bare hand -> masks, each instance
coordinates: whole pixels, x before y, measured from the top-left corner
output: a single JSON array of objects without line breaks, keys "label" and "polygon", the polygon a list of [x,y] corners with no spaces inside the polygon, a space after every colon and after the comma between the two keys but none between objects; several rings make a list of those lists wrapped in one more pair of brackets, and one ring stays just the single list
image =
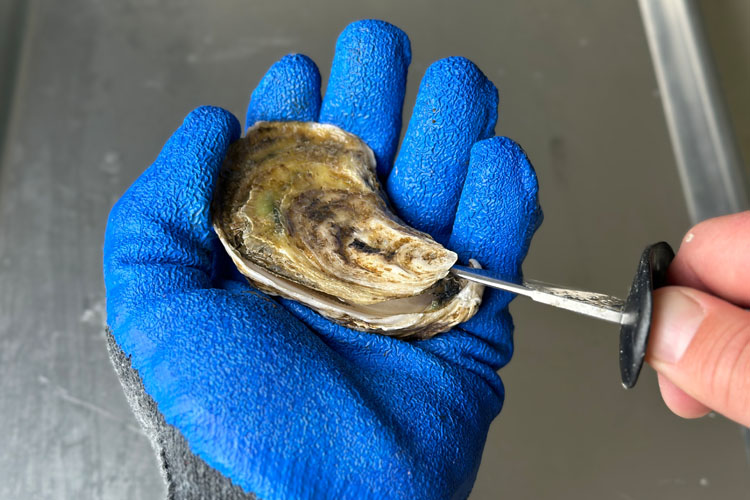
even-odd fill
[{"label": "bare hand", "polygon": [[669,282],[676,285],[656,290],[654,320],[647,360],[658,373],[661,394],[668,407],[677,415],[687,418],[700,417],[713,410],[746,426],[750,426],[750,311],[742,308],[750,308],[750,211],[705,221],[697,225],[687,233],[669,270]]}]

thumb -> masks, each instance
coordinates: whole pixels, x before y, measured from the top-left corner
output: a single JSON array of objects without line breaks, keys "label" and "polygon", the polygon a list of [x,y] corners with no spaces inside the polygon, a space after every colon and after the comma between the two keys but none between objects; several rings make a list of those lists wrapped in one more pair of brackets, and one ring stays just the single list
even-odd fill
[{"label": "thumb", "polygon": [[750,425],[750,312],[708,294],[687,287],[667,287],[655,291],[654,318],[646,361],[659,373],[663,399],[673,412],[684,416],[698,416],[710,408],[746,426]]}]

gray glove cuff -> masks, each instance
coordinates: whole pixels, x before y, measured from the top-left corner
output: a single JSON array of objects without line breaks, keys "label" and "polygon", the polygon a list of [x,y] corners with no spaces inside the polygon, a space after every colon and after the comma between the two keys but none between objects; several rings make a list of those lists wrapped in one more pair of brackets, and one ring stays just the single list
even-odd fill
[{"label": "gray glove cuff", "polygon": [[229,479],[190,451],[187,441],[175,427],[168,425],[153,399],[147,394],[139,374],[131,365],[130,358],[122,351],[108,328],[106,334],[108,352],[127,399],[137,419],[151,443],[160,465],[161,473],[167,487],[167,500],[217,499],[242,500],[256,499],[255,495],[246,493]]}]

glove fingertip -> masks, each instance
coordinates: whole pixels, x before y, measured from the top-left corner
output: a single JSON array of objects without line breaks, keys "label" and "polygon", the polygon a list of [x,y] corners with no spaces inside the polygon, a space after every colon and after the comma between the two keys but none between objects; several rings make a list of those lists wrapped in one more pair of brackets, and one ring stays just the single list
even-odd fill
[{"label": "glove fingertip", "polygon": [[247,110],[245,126],[249,127],[259,121],[314,121],[318,119],[320,109],[321,97],[320,93],[321,77],[317,65],[306,54],[292,53],[286,55],[271,66],[253,92]]},{"label": "glove fingertip", "polygon": [[342,32],[337,39],[337,51],[340,47],[346,50],[354,46],[369,46],[384,45],[384,40],[388,40],[390,45],[398,49],[394,52],[400,54],[402,60],[406,65],[410,64],[412,55],[411,50],[410,41],[407,34],[402,30],[396,26],[385,21],[374,19],[364,19],[350,23]]},{"label": "glove fingertip", "polygon": [[190,136],[197,132],[213,131],[218,135],[225,136],[230,144],[241,136],[241,129],[239,121],[230,111],[216,106],[202,106],[195,109],[188,114],[183,122],[182,130]]},{"label": "glove fingertip", "polygon": [[[482,106],[481,110],[487,112],[497,118],[497,107],[499,100],[498,90],[493,83],[472,60],[461,56],[452,56],[437,60],[428,67],[422,80],[420,91],[426,94],[434,93],[438,96],[451,95],[448,90],[453,92],[453,99],[464,94],[468,94],[468,101]],[[489,116],[482,121],[494,127],[495,121]]]},{"label": "glove fingertip", "polygon": [[534,168],[521,147],[509,138],[495,137],[478,142],[472,149],[469,171],[464,185],[451,236],[450,246],[462,259],[475,258],[485,267],[506,273],[520,274],[520,265],[527,252],[532,236],[541,223],[543,216],[538,201],[538,184]]},{"label": "glove fingertip", "polygon": [[301,53],[289,53],[282,57],[274,66],[282,67],[287,66],[299,68],[299,70],[307,72],[311,74],[318,72],[318,68],[312,59],[306,55]]},{"label": "glove fingertip", "polygon": [[412,57],[409,39],[403,31],[387,22],[376,20],[361,20],[348,25],[338,38],[327,89],[320,113],[320,122],[335,125],[360,137],[373,151],[376,159],[379,179],[385,179],[392,166],[401,128],[401,117],[406,84],[407,70]]},{"label": "glove fingertip", "polygon": [[501,136],[482,139],[472,147],[470,163],[478,175],[488,175],[494,177],[502,176],[507,177],[511,176],[518,177],[522,182],[522,195],[526,197],[536,197],[538,193],[538,182],[535,170],[523,148],[511,138]]},{"label": "glove fingertip", "polygon": [[[438,60],[429,67],[423,79],[424,86],[433,88],[424,90],[426,94],[434,93],[440,100],[444,99],[444,95],[454,95],[457,102],[468,104],[474,111],[473,121],[481,127],[476,133],[476,140],[482,140],[493,137],[498,118],[499,93],[497,88],[494,84],[472,60],[459,56],[454,56]],[[453,110],[460,115],[466,114],[466,110]]]}]

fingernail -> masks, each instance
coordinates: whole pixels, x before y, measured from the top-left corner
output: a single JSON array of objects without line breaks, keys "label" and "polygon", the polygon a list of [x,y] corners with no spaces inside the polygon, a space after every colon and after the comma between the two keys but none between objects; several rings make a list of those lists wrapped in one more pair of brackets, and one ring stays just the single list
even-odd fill
[{"label": "fingernail", "polygon": [[704,311],[701,305],[687,294],[677,289],[665,289],[657,292],[655,303],[654,322],[652,329],[650,343],[650,355],[656,360],[669,363],[677,363],[682,357],[700,325],[704,317]]}]

